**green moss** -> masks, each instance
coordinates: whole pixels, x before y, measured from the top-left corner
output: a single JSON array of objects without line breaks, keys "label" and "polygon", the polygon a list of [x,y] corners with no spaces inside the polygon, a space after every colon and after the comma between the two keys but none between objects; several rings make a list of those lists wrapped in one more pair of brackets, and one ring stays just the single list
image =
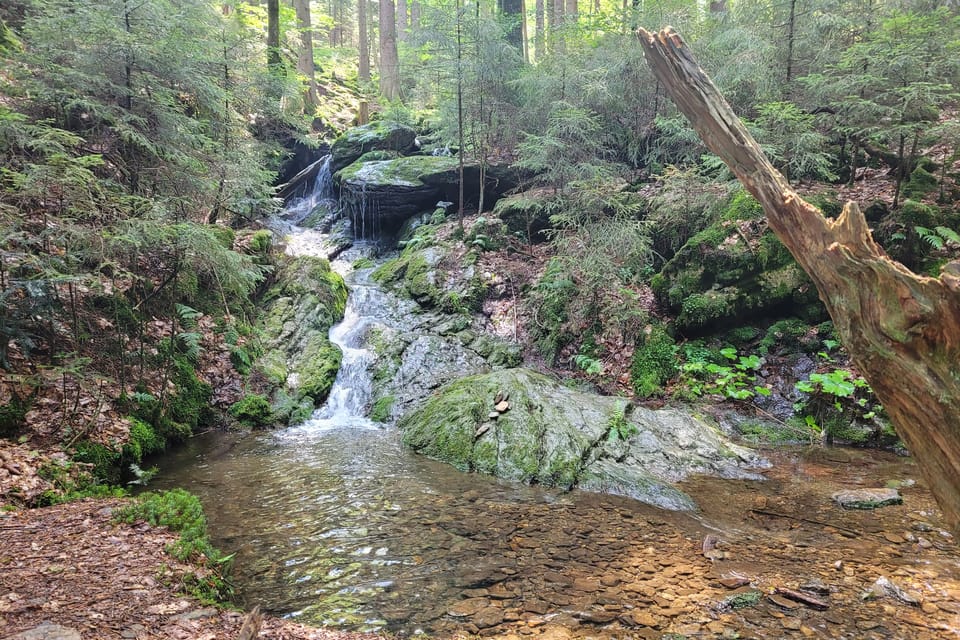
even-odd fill
[{"label": "green moss", "polygon": [[273,238],[272,232],[264,228],[253,233],[250,238],[249,245],[250,252],[262,256],[266,256],[270,251],[272,246]]},{"label": "green moss", "polygon": [[315,406],[319,406],[325,401],[334,382],[341,363],[342,353],[339,348],[331,343],[325,336],[315,335],[306,345],[299,359],[297,389],[299,395],[312,398]]},{"label": "green moss", "polygon": [[643,337],[637,345],[632,358],[630,371],[632,385],[636,394],[645,398],[660,392],[663,385],[677,373],[677,364],[676,360],[677,350],[675,342],[661,325],[653,325],[649,333]]},{"label": "green moss", "polygon": [[787,349],[802,347],[807,351],[819,348],[820,342],[813,334],[809,324],[797,318],[787,318],[771,325],[758,346],[758,351],[762,354],[768,353],[776,347]]},{"label": "green moss", "polygon": [[166,446],[166,440],[162,435],[158,434],[152,425],[136,417],[130,417],[130,423],[129,440],[122,450],[124,460],[139,464],[144,456],[163,451]]},{"label": "green moss", "polygon": [[120,466],[121,453],[101,444],[88,441],[80,441],[75,447],[72,459],[75,461],[92,465],[91,472],[96,479],[111,484],[119,483],[120,476]]},{"label": "green moss", "polygon": [[224,249],[232,249],[234,245],[236,237],[236,233],[231,228],[218,225],[211,225],[208,229],[211,234],[215,236],[217,240]]},{"label": "green moss", "polygon": [[710,290],[703,293],[691,294],[684,299],[677,320],[683,326],[701,328],[713,324],[720,324],[721,320],[736,314],[735,306],[737,291],[729,288],[721,290]]},{"label": "green moss", "polygon": [[442,395],[433,397],[418,410],[402,418],[398,424],[403,432],[403,443],[423,454],[450,464],[463,471],[470,471],[474,457],[474,437],[476,430],[485,419],[490,409],[489,404],[495,390],[485,393],[476,386],[476,376],[460,379],[445,387]]},{"label": "green moss", "polygon": [[897,217],[901,223],[911,229],[916,226],[920,226],[928,228],[933,228],[937,226],[942,218],[939,209],[935,206],[924,204],[915,200],[907,199],[902,204]]},{"label": "green moss", "polygon": [[241,400],[233,404],[229,409],[230,414],[246,427],[253,429],[269,427],[274,423],[274,417],[270,403],[265,396],[257,394],[249,394],[244,396]]},{"label": "green moss", "polygon": [[453,174],[458,170],[459,162],[457,158],[450,156],[410,156],[395,159],[369,162],[354,162],[340,171],[337,175],[342,183],[361,183],[368,186],[385,185],[419,187],[438,181],[438,174]]},{"label": "green moss", "polygon": [[723,219],[732,221],[743,220],[758,220],[764,218],[764,213],[762,207],[758,201],[744,189],[740,188],[733,194],[725,211],[722,215]]},{"label": "green moss", "polygon": [[939,183],[938,178],[925,168],[919,164],[911,174],[908,181],[903,187],[903,195],[907,198],[914,200],[919,200],[937,190]]},{"label": "green moss", "polygon": [[184,584],[189,593],[209,602],[226,601],[232,594],[232,589],[224,576],[230,557],[225,557],[211,544],[207,532],[207,523],[199,498],[182,489],[175,489],[158,493],[147,492],[138,497],[137,502],[117,511],[113,521],[131,524],[142,520],[154,526],[165,527],[180,534],[177,541],[167,546],[165,551],[181,562],[190,560],[204,565],[207,570],[202,579],[195,575]]},{"label": "green moss", "polygon": [[392,408],[395,402],[395,397],[392,395],[388,395],[378,398],[373,404],[370,414],[371,420],[382,423],[390,420]]},{"label": "green moss", "polygon": [[377,161],[392,160],[398,158],[399,154],[395,151],[385,150],[373,150],[365,153],[358,158],[356,162],[363,163]]}]

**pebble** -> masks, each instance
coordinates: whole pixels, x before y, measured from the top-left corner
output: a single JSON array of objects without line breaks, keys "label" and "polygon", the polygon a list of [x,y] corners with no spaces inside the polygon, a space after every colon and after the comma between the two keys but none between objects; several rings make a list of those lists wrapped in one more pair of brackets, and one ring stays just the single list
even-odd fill
[{"label": "pebble", "polygon": [[634,624],[641,626],[655,628],[659,628],[660,624],[657,618],[648,611],[644,610],[635,610],[630,617]]},{"label": "pebble", "polygon": [[499,608],[490,606],[481,610],[471,617],[471,622],[480,629],[489,628],[501,624],[504,620],[504,612]]},{"label": "pebble", "polygon": [[793,617],[787,616],[781,620],[781,623],[784,628],[790,630],[798,630],[802,627],[802,623],[800,619]]}]

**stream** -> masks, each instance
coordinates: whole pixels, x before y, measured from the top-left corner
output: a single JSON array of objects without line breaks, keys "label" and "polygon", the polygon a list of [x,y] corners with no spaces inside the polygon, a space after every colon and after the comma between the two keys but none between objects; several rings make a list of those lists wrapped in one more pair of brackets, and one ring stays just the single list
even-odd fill
[{"label": "stream", "polygon": [[[412,453],[401,445],[398,431],[367,418],[371,394],[370,357],[364,343],[374,326],[408,327],[412,310],[410,303],[380,289],[368,279],[372,269],[353,270],[349,263],[372,249],[362,245],[347,251],[333,266],[346,277],[350,290],[345,318],[329,335],[344,351],[343,363],[327,404],[304,424],[271,433],[205,433],[162,458],[151,489],[182,487],[198,495],[205,508],[214,545],[236,556],[233,577],[241,604],[307,623],[356,630],[386,630],[402,635],[518,628],[534,634],[557,625],[582,638],[605,626],[630,630],[630,637],[661,637],[666,631],[716,637],[804,637],[863,638],[956,636],[960,625],[959,589],[960,565],[954,542],[944,534],[912,461],[877,452],[834,452],[824,456],[799,450],[777,453],[767,482],[694,478],[683,486],[705,509],[694,515],[664,511],[623,498],[580,492],[567,493],[467,474]],[[743,575],[766,591],[815,579],[828,585],[834,605],[829,611],[786,610],[765,602],[737,611],[723,604],[728,589],[717,581]],[[906,504],[875,512],[842,512],[830,504],[829,494],[840,485],[881,486],[892,480],[905,482]],[[859,596],[880,575],[898,576],[901,582],[928,584],[927,600],[945,605],[922,610],[895,602],[875,603]],[[290,216],[288,250],[312,252],[322,237],[294,226],[305,214],[299,209]],[[721,539],[723,555],[705,557],[701,543],[708,534]]]}]

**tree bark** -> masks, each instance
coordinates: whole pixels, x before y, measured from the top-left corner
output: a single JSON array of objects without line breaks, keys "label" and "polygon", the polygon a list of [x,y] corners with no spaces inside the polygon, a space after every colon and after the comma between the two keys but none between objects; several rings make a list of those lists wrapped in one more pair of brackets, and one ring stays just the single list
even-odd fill
[{"label": "tree bark", "polygon": [[396,28],[398,41],[402,42],[406,40],[408,28],[408,7],[407,0],[397,0],[396,11]]},{"label": "tree bark", "polygon": [[801,199],[773,167],[714,85],[699,67],[685,41],[669,27],[654,35],[641,29],[637,32],[649,65],[680,110],[685,114],[708,147],[726,162],[741,182],[762,204],[770,226],[815,283],[841,337],[858,369],[871,385],[918,464],[950,527],[960,535],[960,260],[947,264],[938,279],[917,275],[889,258],[874,240],[857,203],[848,202],[838,220],[827,220],[818,209]]},{"label": "tree bark", "polygon": [[522,18],[523,14],[523,4],[522,0],[497,0],[498,8],[507,28],[506,35],[507,42],[523,53],[523,22]]},{"label": "tree bark", "polygon": [[358,78],[361,85],[361,91],[363,91],[363,86],[370,81],[370,73],[369,40],[367,20],[367,0],[358,0],[358,53],[359,57],[358,70]]},{"label": "tree bark", "polygon": [[279,4],[279,0],[267,0],[267,15],[268,19],[267,34],[267,56],[268,68],[275,73],[279,73],[282,65],[280,45]]},{"label": "tree bark", "polygon": [[389,101],[397,100],[400,96],[400,83],[399,64],[397,46],[396,23],[394,0],[379,0],[379,27],[380,63],[380,94]]},{"label": "tree bark", "polygon": [[535,0],[535,24],[534,47],[534,54],[533,59],[539,61],[543,60],[546,54],[545,45],[545,13],[544,0]]},{"label": "tree bark", "polygon": [[304,90],[304,113],[313,115],[319,102],[319,96],[316,78],[313,50],[313,44],[312,23],[309,0],[295,0],[294,3],[301,43],[297,64],[298,73],[306,79],[306,86]]}]

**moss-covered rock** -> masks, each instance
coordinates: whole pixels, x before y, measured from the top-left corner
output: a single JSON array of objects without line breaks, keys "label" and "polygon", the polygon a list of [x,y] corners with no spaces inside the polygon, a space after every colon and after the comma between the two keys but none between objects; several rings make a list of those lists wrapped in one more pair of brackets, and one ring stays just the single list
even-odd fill
[{"label": "moss-covered rock", "polygon": [[378,121],[367,125],[351,128],[338,137],[331,147],[331,170],[335,172],[352,163],[366,153],[373,151],[392,151],[401,153],[412,149],[415,143],[416,133],[412,128],[393,122]]},{"label": "moss-covered rock", "polygon": [[749,318],[773,315],[799,315],[813,320],[825,314],[815,287],[767,225],[759,205],[752,197],[741,191],[734,195],[721,219],[690,239],[650,282],[660,302],[677,315],[676,328],[687,335],[706,334]]},{"label": "moss-covered rock", "polygon": [[264,350],[255,367],[276,388],[271,398],[279,420],[302,421],[305,406],[316,407],[325,401],[339,368],[341,356],[340,349],[328,341],[329,328],[342,319],[346,304],[347,290],[342,278],[331,269],[326,259],[310,256],[300,256],[288,260],[279,267],[275,284],[265,297],[267,305],[260,329]]},{"label": "moss-covered rock", "polygon": [[[694,509],[691,499],[669,484],[691,473],[712,473],[728,477],[746,477],[743,464],[761,462],[753,453],[727,442],[714,427],[679,411],[650,411],[637,407],[627,413],[622,400],[572,390],[546,376],[526,369],[508,369],[456,380],[399,421],[405,443],[425,455],[451,464],[464,471],[475,471],[520,481],[547,484],[569,489],[574,486],[626,496],[670,509]],[[496,399],[506,397],[509,408],[496,412]]]}]

